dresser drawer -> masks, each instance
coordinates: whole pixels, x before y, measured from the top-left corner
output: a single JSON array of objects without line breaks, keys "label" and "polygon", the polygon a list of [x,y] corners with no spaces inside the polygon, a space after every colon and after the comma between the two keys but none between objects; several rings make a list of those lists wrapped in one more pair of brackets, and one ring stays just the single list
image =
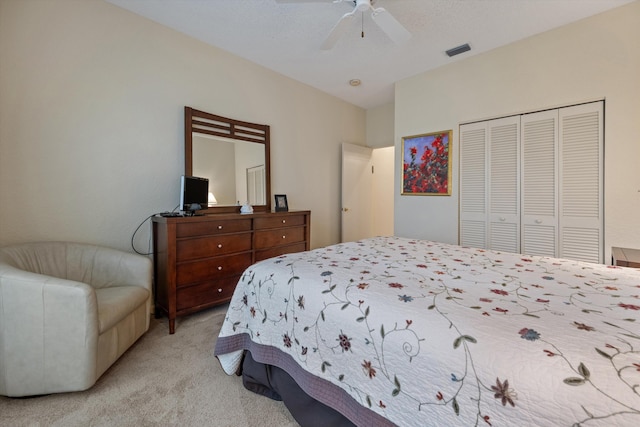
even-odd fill
[{"label": "dresser drawer", "polygon": [[210,305],[220,304],[230,300],[237,284],[239,280],[240,275],[228,277],[214,282],[208,282],[177,289],[176,300],[176,307],[177,311]]},{"label": "dresser drawer", "polygon": [[291,243],[302,242],[305,240],[305,227],[292,227],[290,228],[286,228],[270,230],[256,231],[255,234],[255,249],[262,249],[282,245],[286,245]]},{"label": "dresser drawer", "polygon": [[282,215],[280,216],[268,217],[256,218],[255,221],[255,226],[254,224],[256,230],[282,227],[297,226],[305,225],[305,215]]},{"label": "dresser drawer", "polygon": [[218,235],[195,238],[183,239],[177,241],[177,249],[176,254],[177,261],[185,261],[222,255],[236,252],[251,251],[251,232],[243,233],[228,235]]},{"label": "dresser drawer", "polygon": [[190,222],[177,223],[176,236],[178,238],[196,236],[210,235],[226,233],[232,233],[252,230],[251,229],[251,220],[250,218],[241,219],[219,220],[216,219],[212,220]]},{"label": "dresser drawer", "polygon": [[255,258],[256,262],[266,259],[289,253],[301,252],[306,250],[306,242],[301,242],[290,245],[274,247],[256,251]]},{"label": "dresser drawer", "polygon": [[218,280],[232,275],[236,276],[242,273],[252,262],[252,256],[250,251],[243,253],[204,259],[196,261],[181,263],[177,264],[177,275],[176,286],[181,287],[188,284],[204,281]]}]

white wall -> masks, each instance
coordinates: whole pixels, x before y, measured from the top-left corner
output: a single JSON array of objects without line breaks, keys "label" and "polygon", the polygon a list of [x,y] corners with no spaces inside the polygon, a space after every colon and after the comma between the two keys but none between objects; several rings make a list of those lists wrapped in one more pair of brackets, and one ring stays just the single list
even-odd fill
[{"label": "white wall", "polygon": [[[180,175],[184,173],[183,110],[185,105],[223,116],[271,126],[272,193],[287,194],[290,209],[312,210],[311,247],[339,242],[340,194],[340,146],[342,142],[362,143],[365,139],[365,111],[352,105],[140,17],[101,0],[0,0],[0,245],[37,240],[75,240],[128,249],[133,230],[150,214],[173,209],[177,202]],[[145,223],[137,241],[137,248],[147,250],[150,226]]]},{"label": "white wall", "polygon": [[[458,125],[463,122],[572,104],[588,100],[605,99],[605,260],[610,260],[610,246],[640,247],[640,114],[640,51],[637,44],[640,39],[640,1],[607,12],[521,41],[396,83],[395,110],[395,148],[399,154],[402,136],[412,135],[445,129],[453,129],[453,191],[450,197],[417,197],[395,196],[395,234],[401,236],[410,236],[452,243],[458,243]],[[395,174],[396,188],[400,188],[401,168]]]}]

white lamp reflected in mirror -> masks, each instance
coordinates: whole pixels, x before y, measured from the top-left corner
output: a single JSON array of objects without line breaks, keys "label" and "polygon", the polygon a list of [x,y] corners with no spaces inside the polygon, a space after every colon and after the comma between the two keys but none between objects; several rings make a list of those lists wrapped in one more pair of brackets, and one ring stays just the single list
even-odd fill
[{"label": "white lamp reflected in mirror", "polygon": [[217,203],[217,201],[213,193],[211,192],[209,192],[208,195],[208,205],[211,206],[216,205]]}]

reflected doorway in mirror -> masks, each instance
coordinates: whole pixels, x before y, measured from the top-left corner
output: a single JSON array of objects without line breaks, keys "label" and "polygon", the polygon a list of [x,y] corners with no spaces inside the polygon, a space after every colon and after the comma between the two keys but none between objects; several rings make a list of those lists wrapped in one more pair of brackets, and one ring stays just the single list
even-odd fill
[{"label": "reflected doorway in mirror", "polygon": [[282,194],[276,194],[275,197],[275,211],[278,212],[284,212],[288,211],[288,207],[287,196]]},{"label": "reflected doorway in mirror", "polygon": [[266,205],[265,196],[265,168],[263,164],[258,166],[252,167],[246,169],[247,198],[248,203],[252,205]]}]

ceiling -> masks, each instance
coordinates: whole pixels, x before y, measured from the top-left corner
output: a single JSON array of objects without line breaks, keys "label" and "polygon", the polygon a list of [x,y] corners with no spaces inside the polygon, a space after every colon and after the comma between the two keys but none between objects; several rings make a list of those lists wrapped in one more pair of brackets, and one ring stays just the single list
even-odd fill
[{"label": "ceiling", "polygon": [[[301,0],[297,2],[279,2],[275,0],[105,0],[116,5],[311,86],[366,109],[393,102],[394,82],[513,42],[622,5],[635,0],[374,0],[374,6],[384,8],[412,34],[411,40],[398,46],[375,24],[369,12],[357,13],[348,30],[330,50],[320,50],[321,45],[333,27],[344,14],[353,10],[354,2],[346,0]],[[444,51],[468,42],[472,50],[451,58]],[[361,79],[361,86],[349,86],[350,79]]]}]

